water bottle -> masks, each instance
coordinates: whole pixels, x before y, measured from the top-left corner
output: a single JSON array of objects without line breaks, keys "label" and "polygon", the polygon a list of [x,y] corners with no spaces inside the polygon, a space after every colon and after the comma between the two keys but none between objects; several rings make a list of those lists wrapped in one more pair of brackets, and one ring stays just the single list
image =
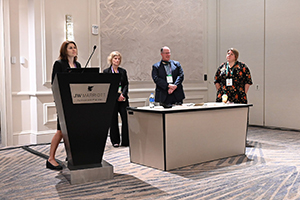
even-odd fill
[{"label": "water bottle", "polygon": [[149,97],[149,106],[150,108],[154,108],[155,105],[154,104],[155,100],[154,95],[152,92]]}]

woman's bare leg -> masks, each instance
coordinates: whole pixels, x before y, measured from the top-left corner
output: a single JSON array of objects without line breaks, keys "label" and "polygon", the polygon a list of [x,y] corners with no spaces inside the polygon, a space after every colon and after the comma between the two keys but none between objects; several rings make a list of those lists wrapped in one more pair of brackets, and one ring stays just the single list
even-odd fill
[{"label": "woman's bare leg", "polygon": [[50,149],[50,153],[48,161],[54,166],[58,166],[59,165],[56,161],[55,159],[55,155],[57,148],[59,144],[62,139],[62,134],[61,130],[57,130],[57,131],[53,137],[51,142]]}]

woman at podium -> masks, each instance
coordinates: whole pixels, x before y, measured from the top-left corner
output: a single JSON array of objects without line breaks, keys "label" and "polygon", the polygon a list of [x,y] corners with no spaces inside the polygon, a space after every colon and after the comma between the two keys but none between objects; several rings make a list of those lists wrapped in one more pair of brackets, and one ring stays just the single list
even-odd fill
[{"label": "woman at podium", "polygon": [[[78,53],[77,46],[74,41],[66,41],[61,44],[59,59],[55,61],[54,66],[53,64],[52,79],[51,84],[53,83],[54,79],[56,73],[62,72],[66,72],[68,69],[73,68],[81,68],[81,64],[77,61],[77,57]],[[46,167],[50,169],[57,170],[61,170],[62,166],[55,161],[55,155],[58,145],[60,142],[62,138],[62,134],[59,122],[59,120],[57,117],[57,131],[53,137],[51,142],[50,149],[50,153],[49,158],[46,163]]]},{"label": "woman at podium", "polygon": [[113,111],[112,121],[110,129],[110,139],[113,146],[114,147],[119,147],[120,145],[120,136],[118,124],[118,113],[120,113],[121,118],[122,122],[121,145],[122,146],[129,146],[128,129],[128,121],[127,112],[126,108],[129,106],[128,97],[128,86],[129,84],[126,70],[125,69],[120,67],[120,65],[122,60],[122,56],[119,51],[114,51],[112,52],[111,52],[107,59],[109,66],[108,68],[104,69],[103,73],[117,73],[121,74],[121,80],[119,84],[118,94],[118,98],[116,101],[115,107]]}]

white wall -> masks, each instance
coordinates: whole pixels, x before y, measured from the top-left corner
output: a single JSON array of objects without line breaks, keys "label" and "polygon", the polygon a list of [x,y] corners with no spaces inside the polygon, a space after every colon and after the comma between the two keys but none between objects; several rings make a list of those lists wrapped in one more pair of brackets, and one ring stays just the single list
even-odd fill
[{"label": "white wall", "polygon": [[[250,68],[254,84],[250,89],[248,97],[249,103],[253,103],[250,114],[250,124],[300,129],[300,125],[298,115],[300,108],[296,106],[299,95],[295,81],[299,72],[298,62],[299,42],[298,36],[300,29],[297,25],[300,15],[297,9],[300,5],[300,1],[294,0],[283,1],[275,0],[254,0],[250,1],[230,0],[210,0],[181,2],[177,1],[165,2],[158,4],[150,4],[152,10],[147,10],[148,1],[132,2],[125,1],[75,0],[67,0],[63,1],[55,0],[1,0],[1,24],[2,28],[0,43],[1,65],[1,114],[6,116],[1,118],[5,132],[3,137],[6,145],[26,144],[31,143],[50,142],[56,127],[56,111],[53,101],[50,83],[53,62],[58,56],[60,46],[65,36],[65,15],[70,13],[73,17],[75,39],[79,49],[79,60],[84,66],[95,43],[98,47],[89,65],[105,67],[108,53],[122,43],[121,48],[124,58],[124,66],[129,71],[131,106],[142,106],[150,92],[154,91],[154,84],[149,76],[152,64],[160,59],[159,48],[165,44],[172,47],[173,59],[180,61],[186,73],[184,88],[186,92],[186,102],[215,101],[215,91],[213,81],[213,76],[219,64],[225,60],[226,50],[232,46],[240,50],[240,60],[245,62]],[[100,26],[100,34],[96,35],[91,34],[92,23]],[[122,16],[122,24],[114,14],[114,9],[118,9],[118,16]],[[172,6],[172,10],[166,14],[161,8]],[[166,30],[160,26],[161,31],[154,29],[165,21]],[[203,81],[204,73],[208,73],[208,82]],[[20,64],[20,57],[25,57],[25,64]],[[11,57],[16,57],[16,63],[11,63]],[[183,15],[175,15],[179,11]],[[173,26],[178,28],[173,32]],[[124,31],[124,34],[114,31]],[[123,6],[129,9],[122,10]],[[130,51],[125,50],[128,46]],[[126,20],[126,16],[131,19]]]},{"label": "white wall", "polygon": [[164,45],[170,46],[172,54],[171,59],[180,61],[185,75],[183,85],[186,95],[185,102],[202,102],[207,100],[207,83],[203,80],[203,76],[207,69],[204,63],[204,14],[204,5],[202,0],[179,1],[154,1],[144,0],[138,1],[116,0],[100,0],[100,21],[101,43],[101,57],[103,58],[101,62],[102,67],[107,67],[106,58],[112,50],[118,50],[123,54],[122,66],[127,69],[130,83],[129,87],[130,103],[131,106],[141,106],[145,104],[145,101],[154,90],[154,86],[151,76],[152,65],[161,60],[160,49]]},{"label": "white wall", "polygon": [[[300,125],[299,114],[300,108],[297,104],[299,96],[296,80],[300,71],[298,66],[299,60],[299,37],[300,27],[297,25],[300,17],[298,10],[300,6],[300,1],[294,0],[283,1],[269,0],[254,0],[250,1],[230,0],[208,0],[208,22],[210,29],[208,29],[208,35],[212,34],[217,37],[209,38],[208,43],[215,44],[215,48],[211,48],[210,54],[215,55],[219,63],[225,60],[226,50],[231,47],[237,48],[240,52],[240,56],[239,60],[245,62],[250,69],[254,83],[250,88],[248,96],[249,102],[254,105],[250,110],[250,124],[296,129],[300,129]],[[210,56],[207,61],[214,64],[214,56]],[[209,71],[213,72],[217,68],[211,64]],[[210,98],[213,86],[214,85],[210,85],[209,96]]]},{"label": "white wall", "polygon": [[5,104],[5,99],[3,96],[3,91],[5,91],[5,78],[4,73],[5,75],[4,69],[5,68],[1,66],[5,66],[4,47],[4,15],[3,11],[4,9],[3,4],[3,0],[0,0],[0,142],[1,140],[0,145],[1,147],[3,142],[5,145],[6,141],[5,134],[3,134],[3,128],[5,131],[5,126],[2,126],[3,123],[4,125],[3,118],[3,113],[5,113],[5,108],[4,110]]},{"label": "white wall", "polygon": [[300,129],[300,120],[299,116],[300,110],[300,106],[298,106],[300,96],[298,84],[300,69],[299,65],[300,61],[300,25],[299,27],[300,14],[299,10],[300,6],[300,1],[294,0],[285,1],[273,0],[266,0],[265,29],[265,100],[265,123],[267,126],[286,127],[296,129]]},{"label": "white wall", "polygon": [[[69,14],[73,16],[74,30],[74,36],[79,48],[79,60],[84,66],[86,62],[94,44],[99,45],[99,35],[91,35],[91,25],[99,22],[98,4],[97,0],[82,1],[78,0],[61,1],[11,0],[9,1],[3,1],[8,5],[3,16],[8,19],[5,24],[6,28],[4,35],[6,46],[5,52],[7,53],[5,67],[1,67],[1,70],[6,69],[3,76],[7,76],[6,84],[7,90],[5,93],[8,97],[0,103],[7,103],[6,107],[7,111],[5,118],[7,121],[7,128],[12,127],[4,133],[7,138],[4,145],[12,145],[50,142],[56,130],[56,111],[52,96],[51,85],[51,76],[53,62],[58,58],[60,45],[65,39],[65,15]],[[100,57],[97,49],[95,56],[92,59],[89,66],[99,66]],[[25,58],[25,64],[20,64],[20,57]],[[11,63],[11,57],[16,57],[16,63]]]},{"label": "white wall", "polygon": [[[154,91],[154,85],[150,75],[152,65],[160,60],[160,47],[168,44],[172,49],[172,59],[180,61],[185,72],[184,89],[186,93],[186,102],[202,102],[207,101],[207,84],[203,79],[203,75],[208,70],[204,64],[204,10],[203,1],[195,0],[187,2],[174,1],[166,2],[134,1],[76,0],[11,0],[6,1],[8,10],[4,15],[8,20],[5,40],[9,48],[4,51],[8,53],[6,60],[10,61],[12,56],[16,58],[16,63],[6,63],[3,69],[8,68],[12,71],[5,72],[8,77],[6,86],[11,86],[6,93],[11,100],[2,102],[11,104],[6,106],[11,114],[6,114],[7,124],[12,129],[4,134],[10,138],[5,145],[14,145],[46,142],[50,142],[56,128],[56,112],[50,85],[53,62],[58,58],[60,45],[65,39],[65,15],[73,15],[74,36],[79,52],[78,61],[84,66],[95,43],[98,47],[90,63],[91,66],[107,67],[106,59],[111,50],[119,50],[123,55],[123,66],[127,69],[130,82],[129,93],[131,106],[143,106],[150,93]],[[91,30],[92,24],[99,25],[100,30],[98,35],[92,35]],[[20,64],[20,57],[25,58],[25,64]],[[179,11],[183,15],[178,15]]]},{"label": "white wall", "polygon": [[10,80],[11,69],[10,60],[10,45],[8,45],[10,40],[9,19],[9,1],[1,0],[0,3],[1,4],[0,9],[1,9],[0,14],[1,15],[0,20],[1,31],[0,32],[0,57],[1,55],[0,62],[1,60],[0,66],[1,88],[0,87],[1,95],[0,93],[1,100],[0,98],[1,120],[1,146],[7,146],[8,144],[12,144],[13,139],[12,128],[12,109],[11,86]]},{"label": "white wall", "polygon": [[263,109],[264,91],[263,82],[264,78],[263,74],[264,70],[264,2],[260,0],[245,1],[233,0],[227,0],[223,1],[220,1],[219,10],[220,11],[219,18],[219,46],[218,51],[219,59],[219,63],[226,61],[226,52],[229,48],[233,47],[238,49],[240,53],[239,60],[245,62],[250,69],[252,76],[253,85],[251,87],[248,96],[248,102],[253,104],[254,106],[249,109],[251,110],[250,117],[250,124],[263,125]]}]

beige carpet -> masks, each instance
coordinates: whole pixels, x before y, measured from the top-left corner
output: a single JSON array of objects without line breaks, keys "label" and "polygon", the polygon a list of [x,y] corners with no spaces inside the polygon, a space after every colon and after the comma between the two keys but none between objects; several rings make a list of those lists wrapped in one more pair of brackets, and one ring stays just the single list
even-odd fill
[{"label": "beige carpet", "polygon": [[[242,155],[189,166],[166,172],[131,163],[129,157],[129,148],[113,148],[108,140],[103,159],[114,166],[114,179],[75,185],[71,185],[61,172],[52,171],[45,168],[46,157],[49,152],[49,144],[30,146],[29,148],[40,153],[40,157],[20,147],[0,149],[0,199],[300,199],[300,178],[299,174],[300,164],[300,132],[275,130],[253,127],[249,127],[248,144],[251,144],[246,149],[246,155]],[[60,144],[57,153],[57,159],[64,161],[66,156],[63,144]]]}]

